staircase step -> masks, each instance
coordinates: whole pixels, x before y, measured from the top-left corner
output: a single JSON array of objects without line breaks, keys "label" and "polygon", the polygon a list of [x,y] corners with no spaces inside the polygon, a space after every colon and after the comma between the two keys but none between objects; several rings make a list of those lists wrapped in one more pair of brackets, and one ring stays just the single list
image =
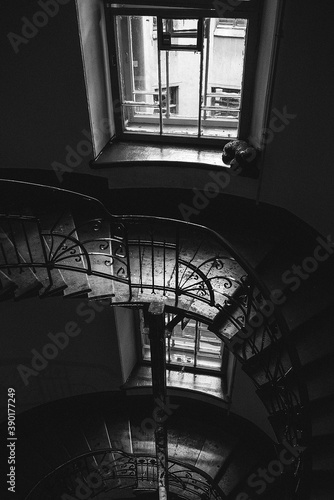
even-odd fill
[{"label": "staircase step", "polygon": [[331,284],[332,280],[328,278],[334,274],[334,264],[333,259],[323,262],[318,262],[318,266],[315,271],[306,272],[302,270],[302,274],[305,278],[299,277],[292,268],[293,264],[301,266],[305,258],[312,257],[314,249],[317,245],[317,241],[309,241],[304,248],[300,241],[297,246],[289,249],[282,249],[278,246],[275,251],[270,253],[258,267],[257,271],[260,277],[270,289],[281,289],[287,298],[286,302],[281,306],[281,310],[286,320],[290,330],[294,330],[318,313],[330,305],[334,303],[334,296]]},{"label": "staircase step", "polygon": [[[51,468],[48,464],[34,448],[31,445],[29,448],[29,460],[26,460],[20,474],[17,479],[18,481],[17,488],[19,491],[23,491],[27,493],[46,475],[51,472]],[[24,440],[22,440],[22,447],[26,446]],[[22,456],[23,461],[25,457]],[[19,459],[21,456],[19,453]]]},{"label": "staircase step", "polygon": [[17,287],[17,285],[5,274],[1,271],[0,272],[0,300],[6,300],[9,298],[14,296],[14,292]]},{"label": "staircase step", "polygon": [[50,251],[50,257],[54,260],[56,265],[73,267],[75,271],[58,268],[63,279],[67,286],[63,293],[65,297],[73,297],[85,295],[91,291],[87,278],[87,273],[83,270],[87,269],[82,254],[82,250],[78,242],[78,237],[73,218],[70,212],[65,210],[60,216],[44,216],[41,219],[44,237]]},{"label": "staircase step", "polygon": [[69,454],[73,457],[86,453],[90,451],[89,447],[82,430],[77,421],[72,418],[67,418],[67,425],[69,432],[62,436],[59,433],[59,439],[61,439]]},{"label": "staircase step", "polygon": [[285,246],[278,243],[270,252],[269,251],[256,268],[256,272],[269,289],[276,289],[278,288],[282,290],[287,286],[282,280],[282,276],[285,271],[290,269],[293,262],[295,262],[295,249],[293,251]]},{"label": "staircase step", "polygon": [[294,292],[292,291],[286,292],[287,299],[281,308],[281,311],[291,332],[300,327],[317,315],[323,314],[326,309],[329,308],[333,309],[334,301],[334,295],[332,290],[326,290],[327,283],[331,274],[327,269],[326,270],[322,269],[316,274],[310,276],[308,280],[302,282],[300,287]]},{"label": "staircase step", "polygon": [[121,411],[118,410],[117,414],[112,415],[110,412],[105,412],[104,417],[106,423],[106,427],[109,435],[112,446],[113,449],[122,450],[126,453],[132,453],[132,448],[131,429],[129,421],[127,415]]},{"label": "staircase step", "polygon": [[[37,219],[29,217],[20,217],[22,218],[7,220],[7,225],[10,230],[9,234],[12,242],[17,249],[24,262],[34,264],[42,264],[46,263],[47,255],[44,251],[44,242],[41,235]],[[62,291],[66,286],[58,270],[51,270],[49,274],[46,268],[32,265],[30,268],[34,273],[43,286],[39,292],[41,296],[51,295]]]},{"label": "staircase step", "polygon": [[320,398],[325,398],[334,394],[334,359],[332,355],[328,355],[327,357],[308,364],[302,368],[301,374],[306,382],[310,401]]},{"label": "staircase step", "polygon": [[[41,298],[43,298],[60,294],[67,288],[67,284],[65,282],[61,273],[58,269],[49,269],[49,273],[51,285],[45,289],[44,293],[40,293]],[[44,240],[44,246],[48,256],[50,255],[50,248],[45,238]]]},{"label": "staircase step", "polygon": [[315,437],[312,438],[312,442],[311,446],[313,462],[312,463],[313,471],[331,471],[334,475],[334,434],[330,434],[332,435],[327,435]]},{"label": "staircase step", "polygon": [[255,329],[250,331],[250,335],[244,339],[240,338],[240,343],[232,340],[234,353],[242,362],[255,357],[265,350],[270,349],[272,344],[281,339],[281,333],[276,323],[271,320]]},{"label": "staircase step", "polygon": [[89,255],[89,259],[92,271],[98,273],[102,273],[105,277],[98,276],[93,274],[88,275],[88,282],[91,290],[88,294],[88,298],[95,299],[100,299],[115,296],[114,284],[113,280],[108,278],[113,276],[114,272],[113,266],[114,262],[113,257],[116,243],[111,240],[111,225],[109,221],[100,219],[92,220],[86,219],[86,221],[76,212],[71,213],[75,219],[78,237],[81,243]]},{"label": "staircase step", "polygon": [[[208,474],[213,478],[214,478],[222,465],[228,457],[236,443],[238,439],[234,436],[226,434],[221,439],[217,440],[217,435],[216,438],[208,436],[205,440],[202,446],[198,457],[195,466]],[[208,428],[208,435],[210,431]]]},{"label": "staircase step", "polygon": [[[259,468],[262,472],[268,469],[269,464],[275,459],[274,454],[266,460],[258,463],[249,474],[244,482],[240,484],[228,495],[227,500],[238,500],[243,498],[250,500],[257,497],[262,500],[290,500],[292,488],[293,488],[291,475],[285,470],[281,476],[274,476],[267,471],[267,476],[272,481],[270,482],[265,480],[259,476],[258,472]],[[254,486],[250,486],[247,482],[250,478],[250,480]]]},{"label": "staircase step", "polygon": [[[261,238],[252,235],[248,235],[244,232],[230,234],[224,232],[224,237],[232,244],[235,251],[247,261],[248,265],[254,269],[261,265],[261,262],[277,247],[277,243],[268,239],[268,234],[265,239],[261,234]],[[222,229],[218,226],[217,230],[218,234]]]},{"label": "staircase step", "polygon": [[[311,499],[318,500],[333,500],[334,484],[334,476],[332,471],[322,470],[313,470],[312,475],[312,490]],[[315,496],[316,491],[319,496]]]},{"label": "staircase step", "polygon": [[274,380],[278,377],[283,377],[291,368],[292,364],[288,353],[284,349],[282,340],[281,342],[276,342],[270,345],[257,355],[250,358],[242,365],[242,368],[257,384],[262,385],[266,383],[270,380]]},{"label": "staircase step", "polygon": [[310,405],[310,411],[312,422],[312,436],[321,436],[329,434],[334,434],[334,395],[323,399],[315,399]]},{"label": "staircase step", "polygon": [[319,487],[313,487],[310,496],[310,500],[333,500],[333,495],[332,490],[326,491],[323,489],[325,488],[320,485]]},{"label": "staircase step", "polygon": [[[29,295],[37,293],[41,289],[43,285],[38,279],[36,275],[29,267],[25,267],[26,262],[21,254],[8,237],[2,222],[2,226],[0,229],[0,266],[2,266],[2,274],[5,274],[17,287],[14,292],[15,298],[22,298]],[[21,266],[23,267],[5,267],[10,265]]]},{"label": "staircase step", "polygon": [[175,418],[168,422],[168,455],[171,460],[177,460],[190,465],[195,466],[200,457],[200,453],[205,441],[205,437],[203,434],[203,430],[198,426],[198,422],[192,422],[190,418],[181,420]]},{"label": "staircase step", "polygon": [[[272,427],[279,442],[281,442],[285,439],[289,439],[289,435],[286,435],[287,427],[289,424],[287,416],[287,412],[284,410],[280,410],[268,416],[268,420]],[[298,434],[299,440],[299,445],[304,445],[304,439],[303,430],[307,426],[308,420],[308,415],[306,411],[300,408],[295,408],[295,412],[294,417],[296,428]],[[305,447],[306,445],[309,443],[305,443]]]},{"label": "staircase step", "polygon": [[[226,495],[231,499],[238,498],[236,495],[240,490],[240,482],[245,483],[251,474],[255,473],[260,465],[259,460],[259,451],[256,446],[251,447],[243,441],[243,450],[239,449],[232,455],[232,459],[223,476],[219,482],[219,486]],[[261,461],[261,465],[267,464],[269,460],[267,460]]]},{"label": "staircase step", "polygon": [[[273,386],[271,382],[261,385],[256,391],[256,393],[259,397],[267,409],[270,414],[276,412],[280,411],[282,409],[273,392]],[[279,390],[279,394],[284,397],[285,387],[289,390],[290,395],[294,395],[297,396],[299,392],[298,390],[297,379],[293,370],[291,368],[282,379],[278,386],[283,388]],[[295,404],[299,404],[298,403],[297,399]],[[295,402],[295,397],[293,399]]]},{"label": "staircase step", "polygon": [[320,314],[312,318],[296,330],[293,333],[293,339],[302,365],[306,365],[313,361],[316,361],[330,353],[334,353],[334,336],[330,334],[333,326],[333,308],[331,307]]},{"label": "staircase step", "polygon": [[[34,449],[40,456],[42,461],[46,463],[50,471],[62,464],[70,459],[67,450],[63,447],[62,437],[56,436],[54,434],[53,429],[47,426],[48,427],[41,432],[36,431],[33,435],[30,436],[31,440],[34,444]],[[49,451],[52,450],[52,453]]]},{"label": "staircase step", "polygon": [[131,415],[130,427],[131,433],[132,444],[133,454],[146,454],[155,455],[154,435],[155,423],[152,417],[154,407],[152,407],[152,410],[148,407],[144,408],[138,408],[136,414]]},{"label": "staircase step", "polygon": [[86,441],[90,449],[94,450],[110,448],[111,446],[109,435],[106,429],[106,425],[103,417],[100,413],[94,412],[93,414],[86,417],[81,423],[81,429],[84,435]]}]

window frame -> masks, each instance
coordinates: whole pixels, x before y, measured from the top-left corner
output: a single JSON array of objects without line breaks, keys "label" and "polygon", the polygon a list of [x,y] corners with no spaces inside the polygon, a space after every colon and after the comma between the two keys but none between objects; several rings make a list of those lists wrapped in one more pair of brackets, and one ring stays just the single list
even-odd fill
[{"label": "window frame", "polygon": [[[199,325],[202,323],[203,327],[205,324],[190,315],[182,314],[182,319],[179,319],[178,323],[170,330],[170,335],[166,335],[166,355],[168,355],[168,359],[166,359],[166,370],[182,371],[189,373],[216,376],[222,377],[224,381],[227,376],[227,370],[226,357],[228,354],[228,350],[222,340],[220,340],[220,366],[216,368],[206,368],[203,366],[198,366],[198,362],[197,357],[205,355],[200,350],[201,329]],[[194,347],[190,354],[194,356],[193,364],[182,363],[178,363],[171,361],[169,356],[170,352],[170,340],[172,337],[172,333],[175,327],[182,325],[185,320],[187,324],[183,327],[187,328],[189,322],[194,321],[195,323],[196,334],[194,338]],[[151,366],[151,359],[144,358],[144,348],[150,350],[150,342],[145,346],[143,339],[144,335],[148,335],[147,325],[147,308],[143,307],[138,310],[136,317],[138,328],[137,352],[139,364],[145,366]],[[165,313],[165,322],[167,317],[172,321],[178,314],[177,312],[167,310]],[[185,351],[183,355],[187,355]],[[174,318],[171,320],[172,315]]]},{"label": "window frame", "polygon": [[[122,141],[129,141],[154,143],[158,142],[163,143],[201,144],[215,146],[223,146],[232,139],[228,137],[220,137],[216,138],[192,136],[177,136],[170,134],[162,135],[158,134],[126,132],[123,128],[123,121],[121,107],[121,92],[117,52],[116,29],[116,15],[143,15],[170,18],[203,18],[207,17],[222,18],[221,14],[215,10],[206,8],[203,0],[197,0],[192,8],[187,7],[183,1],[172,0],[168,6],[158,0],[156,2],[148,1],[142,7],[131,5],[131,1],[127,0],[116,7],[106,1],[107,36],[109,47],[109,54],[111,78],[111,89],[116,109],[114,109],[115,131],[114,139]],[[250,134],[252,121],[253,97],[255,82],[257,55],[257,47],[259,40],[263,0],[244,0],[234,8],[225,12],[223,18],[245,18],[249,22],[248,26],[246,42],[247,47],[244,64],[243,89],[241,97],[241,109],[239,125],[238,139],[247,140]]]}]

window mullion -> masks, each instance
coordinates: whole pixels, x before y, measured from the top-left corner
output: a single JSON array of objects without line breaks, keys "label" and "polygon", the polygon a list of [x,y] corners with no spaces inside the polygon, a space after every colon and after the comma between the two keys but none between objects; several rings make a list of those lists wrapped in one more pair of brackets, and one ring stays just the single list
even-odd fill
[{"label": "window mullion", "polygon": [[134,94],[135,88],[134,74],[133,65],[133,55],[132,34],[132,29],[131,20],[128,16],[127,18],[128,30],[127,28],[128,36],[129,56],[130,62],[131,82],[130,81],[131,89],[131,100],[135,102],[135,92]]},{"label": "window mullion", "polygon": [[166,118],[168,119],[170,116],[170,91],[169,87],[170,83],[169,72],[169,51],[166,51]]},{"label": "window mullion", "polygon": [[157,50],[158,56],[158,75],[159,95],[159,117],[160,131],[160,135],[161,137],[163,132],[162,123],[162,91],[161,72],[161,52],[159,48],[159,46]]},{"label": "window mullion", "polygon": [[[209,65],[210,48],[211,30],[211,19],[206,19],[205,22],[206,24],[204,30],[205,28],[203,39],[203,44],[206,37],[206,53],[205,72],[204,94],[203,97],[204,98],[203,103],[205,109],[207,102],[208,85]],[[206,110],[204,110],[204,121],[206,118]]]},{"label": "window mullion", "polygon": [[195,324],[195,337],[194,354],[194,368],[198,367],[197,366],[197,352],[199,348],[199,329],[198,322],[196,319]]},{"label": "window mullion", "polygon": [[[201,120],[202,102],[201,102],[203,86],[203,76],[204,50],[203,51],[204,36],[202,39],[201,53],[200,64],[200,74],[199,95],[199,107],[198,128],[198,136],[200,139],[201,133]],[[204,19],[200,19],[199,22],[203,23]]]}]

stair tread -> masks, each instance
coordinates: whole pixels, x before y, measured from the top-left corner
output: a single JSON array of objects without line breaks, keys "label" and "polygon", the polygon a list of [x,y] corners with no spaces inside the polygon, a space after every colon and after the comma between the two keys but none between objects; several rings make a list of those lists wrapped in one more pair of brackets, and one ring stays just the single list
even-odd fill
[{"label": "stair tread", "polygon": [[250,331],[250,335],[244,339],[240,338],[240,342],[236,342],[233,346],[233,350],[236,356],[237,356],[243,361],[251,360],[263,352],[268,351],[268,355],[272,348],[274,340],[279,341],[281,338],[281,334],[276,324],[274,323],[264,323],[264,324]]},{"label": "stair tread", "polygon": [[[18,298],[22,297],[28,293],[37,292],[43,285],[38,279],[35,273],[28,267],[24,266],[26,263],[23,257],[17,250],[12,242],[7,235],[6,229],[2,225],[0,229],[0,266],[2,266],[2,273],[4,274],[18,286],[14,293],[15,297]],[[6,265],[21,266],[23,267],[12,267],[6,268]]]},{"label": "stair tread", "polygon": [[312,439],[311,447],[312,453],[312,463],[313,471],[330,471],[334,472],[334,434],[329,435],[314,437]]},{"label": "stair tread", "polygon": [[285,248],[279,246],[264,259],[258,267],[257,271],[260,277],[270,289],[281,289],[288,299],[281,307],[282,312],[291,330],[294,330],[318,313],[334,303],[334,297],[332,289],[330,276],[333,275],[334,269],[333,259],[323,262],[318,262],[318,268],[313,272],[301,271],[304,278],[300,277],[292,268],[293,264],[301,266],[305,258],[312,256],[314,249],[317,245],[317,241],[309,241],[303,246],[300,242],[297,247]]},{"label": "stair tread", "polygon": [[91,290],[87,296],[94,299],[111,297],[115,296],[114,283],[112,279],[107,279],[108,276],[112,277],[114,272],[113,268],[114,260],[113,256],[116,243],[111,240],[111,223],[106,220],[98,219],[85,221],[75,210],[72,214],[76,223],[78,238],[88,254],[92,271],[98,273],[102,273],[105,277],[96,276],[92,274],[87,276],[89,285]]},{"label": "stair tread", "polygon": [[[73,218],[70,211],[66,210],[58,217],[53,216],[43,217],[42,224],[44,228],[43,233],[45,240],[50,250],[50,255],[67,286],[64,290],[63,294],[65,297],[70,296],[76,296],[85,295],[91,291],[88,282],[84,262],[82,255],[82,251],[78,242],[78,238]],[[58,266],[71,266],[79,271],[74,271],[64,268],[57,267]]]},{"label": "stair tread", "polygon": [[301,373],[303,375],[306,382],[310,400],[327,397],[334,394],[334,366],[333,357],[330,353],[326,358],[322,358],[311,363],[310,363],[302,368]]},{"label": "stair tread", "polygon": [[285,375],[292,367],[292,363],[289,355],[286,350],[282,350],[283,342],[273,343],[256,356],[248,359],[242,366],[243,371],[259,384],[262,385],[269,381]]},{"label": "stair tread", "polygon": [[327,333],[332,330],[333,318],[333,308],[329,307],[325,312],[314,317],[293,332],[293,340],[297,350],[302,365],[306,365],[325,356],[329,353],[334,353],[334,337]]},{"label": "stair tread", "polygon": [[4,273],[0,270],[0,297],[7,298],[13,295],[14,291],[17,287],[17,285]]},{"label": "stair tread", "polygon": [[334,397],[332,394],[329,398],[319,399],[315,399],[310,405],[310,410],[312,421],[312,434],[314,437],[321,436],[334,433]]},{"label": "stair tread", "polygon": [[[47,259],[47,253],[43,254],[45,249],[46,253],[48,248],[45,248],[45,244],[39,230],[38,222],[36,218],[27,218],[20,220],[11,220],[11,234],[20,254],[25,262],[28,263],[45,264]],[[39,291],[40,295],[48,295],[62,291],[66,286],[59,271],[55,269],[48,271],[45,267],[31,266],[31,268],[39,281],[43,284],[43,288]]]}]

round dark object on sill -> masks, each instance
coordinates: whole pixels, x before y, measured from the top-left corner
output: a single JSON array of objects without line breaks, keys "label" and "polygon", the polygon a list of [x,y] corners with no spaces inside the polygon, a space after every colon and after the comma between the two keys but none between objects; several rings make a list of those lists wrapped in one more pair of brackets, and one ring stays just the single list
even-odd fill
[{"label": "round dark object on sill", "polygon": [[224,146],[223,150],[222,159],[224,164],[232,166],[235,171],[241,170],[238,175],[243,176],[252,177],[256,177],[258,173],[258,170],[255,164],[257,153],[256,149],[250,145],[246,141],[240,140],[234,140],[229,142]]}]

